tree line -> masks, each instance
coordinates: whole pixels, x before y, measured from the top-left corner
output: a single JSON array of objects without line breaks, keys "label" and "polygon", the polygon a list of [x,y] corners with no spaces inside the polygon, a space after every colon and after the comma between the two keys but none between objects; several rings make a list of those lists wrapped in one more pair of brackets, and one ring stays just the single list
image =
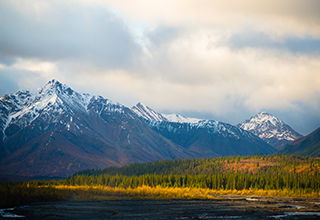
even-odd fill
[{"label": "tree line", "polygon": [[283,189],[294,190],[302,189],[312,191],[319,192],[320,184],[319,171],[312,175],[305,174],[301,175],[297,174],[277,175],[265,175],[257,174],[253,175],[248,173],[235,173],[231,172],[229,173],[218,173],[207,175],[179,175],[171,173],[170,175],[146,174],[138,176],[134,175],[132,176],[99,174],[101,175],[75,175],[59,183],[60,184],[72,186],[88,186],[92,185],[97,186],[102,186],[130,188],[135,188],[141,186],[147,186],[154,187],[159,185],[163,187],[176,187],[203,188],[229,190],[257,189],[270,190],[279,190]]},{"label": "tree line", "polygon": [[[255,170],[260,172],[261,175],[277,175],[275,174],[286,175],[291,172],[295,173],[297,167],[302,166],[309,168],[312,168],[319,171],[320,161],[318,158],[313,158],[306,156],[305,157],[293,155],[288,156],[280,155],[265,155],[241,156],[237,156],[232,156],[212,158],[202,158],[165,160],[143,163],[134,163],[120,167],[108,167],[102,170],[98,169],[95,170],[91,169],[78,172],[74,175],[98,175],[102,174],[117,175],[115,174],[130,176],[134,175],[138,176],[146,174],[172,174],[170,173],[181,175],[209,175],[215,173],[222,173],[229,172],[228,165],[237,164],[234,167],[233,172],[239,172],[238,167],[245,163],[251,165],[255,165]],[[263,167],[258,167],[264,162],[268,162],[270,165]],[[310,172],[310,169],[304,169],[306,173]],[[253,174],[253,172],[248,170],[243,171]]]},{"label": "tree line", "polygon": [[[145,185],[146,186],[154,187],[159,185],[163,187],[191,187],[228,190],[256,189],[273,190],[280,190],[282,189],[295,190],[301,189],[318,192],[320,188],[320,178],[319,171],[320,163],[318,159],[308,157],[275,155],[263,156],[256,155],[254,156],[234,156],[214,158],[171,160],[165,160],[139,164],[139,163],[132,164],[121,167],[111,167],[101,170],[86,170],[78,173],[56,184],[70,185],[74,186],[79,185],[97,185],[115,187],[134,188]],[[246,170],[241,172],[236,169],[237,165],[241,166],[245,163],[250,165],[255,168],[255,172]],[[266,162],[270,166],[261,166]],[[230,166],[234,168],[228,170]]]}]

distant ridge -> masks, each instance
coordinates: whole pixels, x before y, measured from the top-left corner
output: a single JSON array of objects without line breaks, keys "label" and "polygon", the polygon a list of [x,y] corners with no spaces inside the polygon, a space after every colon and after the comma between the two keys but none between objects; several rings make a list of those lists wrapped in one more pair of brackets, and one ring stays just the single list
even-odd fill
[{"label": "distant ridge", "polygon": [[292,154],[304,156],[319,157],[320,157],[320,127],[308,135],[299,139],[296,140],[290,144],[280,151],[278,152],[281,154]]}]

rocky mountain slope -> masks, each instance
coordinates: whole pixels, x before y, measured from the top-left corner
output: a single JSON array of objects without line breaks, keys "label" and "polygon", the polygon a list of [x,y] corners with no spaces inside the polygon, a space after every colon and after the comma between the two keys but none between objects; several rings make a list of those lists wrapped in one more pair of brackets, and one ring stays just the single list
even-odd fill
[{"label": "rocky mountain slope", "polygon": [[97,168],[102,168],[113,165],[118,166],[134,162],[144,162],[164,159],[185,158],[198,156],[164,137],[150,128],[128,108],[118,103],[113,102],[100,96],[92,96],[88,94],[81,94],[74,91],[69,87],[53,79],[43,87],[35,91],[27,90],[4,96],[0,100],[0,150],[1,156],[0,171],[1,175],[40,176],[68,176],[79,170]]},{"label": "rocky mountain slope", "polygon": [[293,130],[290,126],[286,124],[282,121],[274,116],[265,112],[262,112],[255,115],[249,119],[237,125],[239,127],[254,134],[264,140],[275,148],[279,150],[283,148],[287,144],[303,136],[302,135]]},{"label": "rocky mountain slope", "polygon": [[[178,115],[170,115],[171,117],[167,115],[163,115],[140,103],[130,109],[140,117],[143,118],[148,126],[173,142],[203,157],[210,157],[232,155],[245,155],[258,153],[269,154],[275,152],[275,149],[265,142],[251,133],[244,130],[236,126],[213,120],[205,120],[190,118]],[[155,115],[157,117],[147,117],[145,116]]]},{"label": "rocky mountain slope", "polygon": [[303,156],[320,157],[320,128],[319,128],[314,131],[308,135],[299,139],[298,139],[287,145],[286,146],[285,148],[278,152],[280,153],[289,155],[290,154],[294,154]]}]

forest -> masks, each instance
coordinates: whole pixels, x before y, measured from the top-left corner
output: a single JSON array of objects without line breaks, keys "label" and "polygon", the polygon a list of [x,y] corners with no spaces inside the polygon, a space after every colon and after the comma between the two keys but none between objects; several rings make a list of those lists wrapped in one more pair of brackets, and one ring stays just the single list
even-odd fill
[{"label": "forest", "polygon": [[120,167],[111,167],[101,170],[87,170],[77,173],[63,181],[63,185],[103,185],[113,187],[135,188],[144,185],[154,187],[159,185],[162,187],[180,187],[203,188],[229,190],[257,189],[270,190],[277,190],[281,189],[296,190],[302,189],[306,191],[312,191],[319,192],[320,186],[319,170],[320,164],[319,160],[309,157],[293,156],[271,155],[269,156],[234,156],[213,158],[173,160],[167,160],[144,163],[136,163]]}]

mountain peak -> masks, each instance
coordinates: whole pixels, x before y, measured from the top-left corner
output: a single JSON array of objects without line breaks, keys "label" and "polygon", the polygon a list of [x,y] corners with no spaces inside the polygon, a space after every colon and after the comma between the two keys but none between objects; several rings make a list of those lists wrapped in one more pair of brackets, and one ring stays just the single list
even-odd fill
[{"label": "mountain peak", "polygon": [[264,111],[263,111],[261,112],[260,112],[252,116],[251,118],[257,117],[261,118],[268,117],[274,117],[274,118],[276,117],[271,114]]},{"label": "mountain peak", "polygon": [[253,123],[254,125],[261,124],[272,124],[270,125],[277,127],[285,125],[283,124],[285,123],[276,117],[266,112],[259,112],[261,113],[256,114],[249,119],[245,121],[246,123],[250,122],[250,127]]},{"label": "mountain peak", "polygon": [[[266,141],[273,146],[277,148],[277,147],[281,148],[282,147],[289,142],[291,142],[302,136],[291,128],[290,126],[286,124],[281,120],[274,116],[266,112],[261,112],[256,114],[249,119],[240,124],[236,125],[245,130],[249,131],[258,136],[262,139]],[[281,144],[278,142],[281,141]]]},{"label": "mountain peak", "polygon": [[62,84],[60,82],[54,79],[53,79],[46,84]]},{"label": "mountain peak", "polygon": [[136,108],[137,107],[145,109],[150,109],[150,108],[141,102],[139,102],[136,104]]},{"label": "mountain peak", "polygon": [[253,116],[260,116],[258,117],[268,116],[272,116],[272,115],[264,111],[260,112]]},{"label": "mountain peak", "polygon": [[49,91],[50,90],[55,92],[60,91],[64,89],[68,89],[72,91],[73,90],[69,87],[65,85],[64,85],[58,81],[54,79],[53,79],[50,81],[41,88],[38,89],[39,93],[45,93],[45,91]]},{"label": "mountain peak", "polygon": [[167,121],[167,119],[161,114],[155,111],[147,106],[141,102],[139,102],[139,103],[132,107],[131,110],[133,112],[140,117],[141,117],[148,120],[153,121]]}]

